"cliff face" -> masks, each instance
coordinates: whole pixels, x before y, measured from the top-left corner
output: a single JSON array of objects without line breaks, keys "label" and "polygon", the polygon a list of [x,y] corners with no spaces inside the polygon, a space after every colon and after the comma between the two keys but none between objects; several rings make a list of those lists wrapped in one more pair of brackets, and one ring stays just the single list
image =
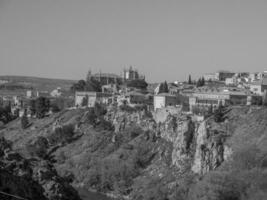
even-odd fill
[{"label": "cliff face", "polygon": [[24,158],[19,154],[15,152],[11,149],[11,144],[2,137],[0,140],[0,160],[1,158],[0,167],[0,190],[4,192],[22,197],[26,199],[41,199],[57,199],[61,200],[74,199],[79,199],[79,197],[72,187],[63,179],[59,177],[53,166],[46,161],[30,160]]},{"label": "cliff face", "polygon": [[[161,199],[184,199],[179,196],[175,198],[168,198],[178,190],[182,189],[182,194],[188,192],[189,184],[183,191],[183,186],[193,181],[198,182],[198,176],[209,176],[211,170],[219,171],[224,168],[232,156],[239,149],[254,144],[261,150],[266,150],[266,123],[267,109],[257,110],[244,107],[240,108],[234,108],[229,113],[225,113],[226,121],[217,124],[212,117],[200,122],[178,111],[170,114],[164,111],[158,118],[157,113],[153,114],[143,111],[112,109],[95,120],[100,123],[93,124],[88,118],[89,110],[76,110],[68,111],[40,120],[35,120],[33,124],[34,129],[28,129],[22,133],[19,122],[10,123],[7,128],[3,130],[5,137],[13,141],[13,149],[21,152],[24,157],[23,150],[28,142],[38,136],[49,137],[53,132],[53,123],[58,119],[63,124],[75,124],[75,138],[61,145],[50,147],[54,150],[50,155],[55,161],[53,165],[40,159],[27,161],[17,154],[3,145],[3,149],[0,157],[3,157],[5,177],[9,176],[6,172],[15,177],[28,177],[38,185],[46,198],[67,199],[76,199],[75,192],[67,192],[73,190],[64,180],[57,176],[57,172],[62,176],[66,176],[72,180],[74,185],[103,192],[110,192],[128,197],[132,199],[155,199],[158,193],[154,191],[160,191]],[[114,128],[104,127],[105,123],[100,121],[102,117],[115,127]],[[26,166],[28,161],[32,167],[17,167]]]},{"label": "cliff face", "polygon": [[127,128],[137,124],[144,130],[149,131],[157,137],[161,137],[172,144],[172,164],[182,173],[187,170],[191,170],[198,174],[204,174],[219,167],[223,161],[229,158],[232,152],[231,148],[225,144],[226,132],[214,130],[214,124],[210,126],[211,119],[201,122],[194,121],[189,117],[180,113],[176,114],[170,114],[167,116],[165,121],[157,123],[152,116],[143,111],[141,112],[134,112],[130,114],[126,112],[120,111],[109,113],[107,119],[113,123],[115,127],[115,132],[119,132]]}]

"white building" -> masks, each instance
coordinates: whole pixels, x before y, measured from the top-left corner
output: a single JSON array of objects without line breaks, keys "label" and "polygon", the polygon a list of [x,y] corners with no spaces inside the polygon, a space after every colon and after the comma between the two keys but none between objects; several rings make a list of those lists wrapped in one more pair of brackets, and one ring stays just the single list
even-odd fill
[{"label": "white building", "polygon": [[176,96],[174,95],[172,95],[168,93],[161,93],[157,95],[154,95],[154,110],[155,110],[167,107],[168,106],[176,106],[178,104],[178,100]]},{"label": "white building", "polygon": [[53,90],[50,94],[52,97],[60,97],[62,95],[62,91],[61,87],[56,88],[58,89]]},{"label": "white building", "polygon": [[207,81],[212,81],[216,80],[216,76],[215,73],[207,73],[209,74],[204,74],[204,76],[203,76],[206,82]]},{"label": "white building", "polygon": [[228,85],[237,85],[238,81],[236,77],[235,76],[231,78],[226,78],[225,80],[225,84]]},{"label": "white building", "polygon": [[[75,94],[75,106],[81,106],[94,107],[96,103],[107,104],[105,105],[112,103],[112,94],[99,92],[80,91],[79,92],[78,90]],[[86,103],[85,104],[85,105],[82,104]]]}]

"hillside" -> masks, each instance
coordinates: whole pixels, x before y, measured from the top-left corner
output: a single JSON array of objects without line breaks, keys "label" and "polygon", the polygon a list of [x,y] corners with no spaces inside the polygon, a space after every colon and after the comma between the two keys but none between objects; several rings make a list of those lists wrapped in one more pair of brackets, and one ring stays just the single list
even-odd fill
[{"label": "hillside", "polygon": [[[0,84],[2,80],[3,81],[8,81],[8,83],[3,84],[6,85],[21,86],[25,89],[30,88],[36,89],[40,91],[51,91],[58,87],[60,87],[64,90],[69,90],[72,85],[72,84],[76,82],[75,80],[52,79],[48,78],[30,77],[22,76],[0,76]],[[2,90],[6,89],[3,86]],[[15,88],[18,90],[21,88]]]},{"label": "hillside", "polygon": [[[51,161],[61,176],[70,179],[75,187],[107,193],[120,197],[138,200],[156,199],[161,200],[198,200],[226,200],[230,199],[239,200],[265,199],[267,192],[266,182],[267,178],[267,135],[266,131],[267,123],[267,107],[232,107],[224,113],[224,121],[219,123],[214,121],[213,116],[202,122],[196,122],[181,113],[167,116],[163,123],[156,123],[151,114],[144,111],[124,110],[113,108],[109,109],[107,113],[98,108],[93,111],[85,109],[64,111],[43,119],[31,119],[32,126],[25,130],[21,129],[19,119],[7,124],[0,134],[13,143],[12,148],[27,158],[39,155],[35,152],[40,150],[39,146],[33,151],[29,147],[35,146],[42,136],[49,144],[49,148],[39,156]],[[74,129],[68,125],[72,124]]]}]

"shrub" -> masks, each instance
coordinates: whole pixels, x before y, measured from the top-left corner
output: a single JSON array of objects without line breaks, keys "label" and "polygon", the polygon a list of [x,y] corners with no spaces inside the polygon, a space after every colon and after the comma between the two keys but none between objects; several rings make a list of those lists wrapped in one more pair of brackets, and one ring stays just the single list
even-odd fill
[{"label": "shrub", "polygon": [[102,117],[101,117],[96,124],[97,127],[103,130],[107,130],[111,131],[115,129],[114,128],[111,122],[107,121]]},{"label": "shrub", "polygon": [[208,199],[217,200],[241,200],[242,195],[245,194],[245,183],[238,177],[231,174],[227,172],[211,172],[208,174],[199,182],[193,187],[191,189],[189,195],[189,199],[196,200],[210,200]]},{"label": "shrub", "polygon": [[35,103],[34,105],[35,107],[37,119],[38,117],[39,119],[44,117],[45,116],[45,112],[46,113],[49,111],[50,103],[49,99],[45,97],[41,97],[37,98]]},{"label": "shrub", "polygon": [[33,144],[28,144],[27,143],[26,148],[28,152],[31,156],[37,156],[41,158],[45,158],[47,154],[47,150],[49,146],[48,142],[46,138],[41,136],[38,136],[36,140]]},{"label": "shrub", "polygon": [[159,178],[149,178],[151,179],[140,180],[135,184],[133,189],[134,191],[133,200],[140,200],[138,199],[147,200],[167,200],[168,198],[168,188],[163,184]]},{"label": "shrub", "polygon": [[139,89],[146,89],[148,85],[145,80],[132,80],[127,82],[127,87],[133,87]]},{"label": "shrub", "polygon": [[121,111],[129,112],[132,113],[130,112],[135,112],[136,110],[136,109],[126,104],[122,104],[124,105],[120,105],[119,108]]},{"label": "shrub", "polygon": [[48,137],[49,142],[53,145],[61,143],[67,143],[71,142],[75,133],[74,132],[75,129],[73,124],[67,124],[69,125],[65,125],[62,127],[56,128],[54,132]]},{"label": "shrub", "polygon": [[24,114],[21,119],[21,126],[24,130],[25,129],[28,127],[29,123],[28,117],[27,116],[25,111]]},{"label": "shrub", "polygon": [[261,162],[260,164],[261,156],[260,151],[255,144],[251,146],[247,146],[234,152],[233,157],[233,158],[230,162],[230,169],[239,171],[240,170],[249,170],[260,166]]},{"label": "shrub", "polygon": [[100,117],[106,114],[107,112],[106,107],[104,105],[97,103],[96,103],[94,107],[94,112],[97,117]]}]

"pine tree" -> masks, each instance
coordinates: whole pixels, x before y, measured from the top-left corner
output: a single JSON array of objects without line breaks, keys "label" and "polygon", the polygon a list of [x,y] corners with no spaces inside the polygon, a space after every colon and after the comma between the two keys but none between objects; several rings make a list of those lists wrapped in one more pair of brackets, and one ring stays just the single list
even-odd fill
[{"label": "pine tree", "polygon": [[224,116],[223,111],[223,106],[221,101],[220,100],[218,108],[215,112],[214,118],[215,122],[222,122],[223,120],[223,114]]},{"label": "pine tree", "polygon": [[202,86],[206,85],[205,84],[205,80],[203,76],[202,78]]},{"label": "pine tree", "polygon": [[91,70],[89,70],[86,77],[86,82],[90,82],[90,81],[92,77]]},{"label": "pine tree", "polygon": [[160,84],[159,91],[159,93],[168,93],[169,91],[167,82],[165,80],[165,82]]},{"label": "pine tree", "polygon": [[166,81],[165,81],[163,85],[163,89],[164,93],[168,93],[169,91],[168,85]]},{"label": "pine tree", "polygon": [[189,75],[188,80],[188,84],[192,84],[191,75]]}]

